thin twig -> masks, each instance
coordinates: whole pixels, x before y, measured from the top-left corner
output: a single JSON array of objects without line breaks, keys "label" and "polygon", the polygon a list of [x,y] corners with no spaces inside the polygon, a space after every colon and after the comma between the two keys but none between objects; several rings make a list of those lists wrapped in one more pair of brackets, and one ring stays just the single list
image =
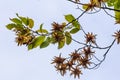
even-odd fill
[{"label": "thin twig", "polygon": [[90,68],[87,69],[93,69],[97,67],[98,68],[106,58],[106,56],[111,48],[115,42],[115,38],[113,41],[103,56],[103,59],[101,60],[94,56],[99,62],[98,64],[94,64],[96,65]]}]

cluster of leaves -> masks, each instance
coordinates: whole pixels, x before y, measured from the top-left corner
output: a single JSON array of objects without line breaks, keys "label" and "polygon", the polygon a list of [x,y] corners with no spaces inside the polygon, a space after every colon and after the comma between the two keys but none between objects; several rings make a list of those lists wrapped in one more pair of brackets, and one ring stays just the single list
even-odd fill
[{"label": "cluster of leaves", "polygon": [[[62,48],[65,44],[65,42],[68,46],[71,42],[72,40],[72,35],[70,34],[74,34],[77,33],[80,29],[80,25],[78,21],[77,21],[73,15],[69,14],[64,16],[66,17],[65,18],[68,23],[66,24],[65,22],[61,24],[55,23],[57,22],[52,23],[53,28],[52,29],[51,36],[52,34],[52,43],[58,43],[58,49]],[[71,23],[70,27],[69,25],[68,27],[69,23]]]},{"label": "cluster of leaves", "polygon": [[[30,18],[26,17],[18,16],[20,15],[16,14],[17,16],[17,18],[11,18],[12,23],[6,25],[6,26],[9,30],[13,30],[16,34],[17,38],[16,36],[16,41],[18,44],[18,46],[24,45],[28,46],[28,50],[30,50],[39,46],[41,47],[39,48],[44,48],[48,46],[49,46],[50,43],[54,44],[58,43],[58,49],[63,48],[63,47],[65,44],[65,42],[68,46],[70,44],[72,40],[72,35],[70,34],[74,34],[77,33],[80,29],[80,25],[78,21],[76,20],[74,16],[70,14],[66,15],[65,14],[65,18],[67,22],[68,23],[63,22],[65,23],[59,24],[55,22],[52,23],[52,28],[50,32],[49,33],[47,29],[43,29],[43,24],[40,25],[39,29],[34,31],[32,28],[34,27],[34,20]],[[71,24],[68,28],[67,26],[70,22]]]},{"label": "cluster of leaves", "polygon": [[[17,16],[17,18],[12,18],[11,20],[11,18],[9,19],[13,22],[5,26],[10,30],[13,30],[16,34],[17,35],[16,40],[17,44],[18,42],[18,46],[21,45],[29,45],[33,40],[35,36],[33,34],[30,29],[33,28],[34,24],[34,21],[30,18],[27,17],[27,18],[19,16],[20,15],[16,14]],[[29,27],[24,27],[27,26]]]}]

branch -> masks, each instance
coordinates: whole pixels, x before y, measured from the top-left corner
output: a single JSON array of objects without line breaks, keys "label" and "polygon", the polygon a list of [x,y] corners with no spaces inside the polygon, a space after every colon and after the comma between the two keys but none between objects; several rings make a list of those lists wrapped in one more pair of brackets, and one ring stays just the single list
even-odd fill
[{"label": "branch", "polygon": [[120,12],[120,10],[115,9],[106,7],[100,7],[101,9],[105,9],[115,11]]},{"label": "branch", "polygon": [[98,64],[92,63],[96,66],[94,66],[90,68],[87,69],[92,69],[99,68],[99,67],[102,63],[104,60],[105,62],[106,56],[111,48],[114,44],[116,40],[114,39],[113,41],[103,56],[103,59],[102,60],[98,59],[95,55],[93,57],[97,58],[95,59],[99,61],[99,63]]},{"label": "branch", "polygon": [[[100,6],[102,7],[95,6],[93,7],[104,9],[115,11],[120,12],[120,10],[107,7],[104,7]],[[84,3],[76,2],[71,0],[67,0],[69,1],[76,4],[81,5],[87,5]]]}]

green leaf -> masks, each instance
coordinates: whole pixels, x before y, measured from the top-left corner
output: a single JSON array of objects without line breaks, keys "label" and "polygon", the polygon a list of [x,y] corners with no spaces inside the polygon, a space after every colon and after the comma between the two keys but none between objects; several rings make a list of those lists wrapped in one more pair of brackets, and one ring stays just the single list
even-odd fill
[{"label": "green leaf", "polygon": [[114,6],[114,4],[115,0],[108,0],[107,3],[107,4],[109,7]]},{"label": "green leaf", "polygon": [[48,34],[48,31],[45,29],[41,29],[43,30],[37,30],[37,32],[44,33]]},{"label": "green leaf", "polygon": [[29,28],[33,28],[34,24],[34,23],[33,19],[28,19],[29,23],[28,27],[29,25]]},{"label": "green leaf", "polygon": [[44,48],[48,46],[49,44],[49,42],[45,41],[40,45],[40,48]]},{"label": "green leaf", "polygon": [[66,40],[66,44],[69,45],[71,43],[72,39],[72,38],[69,32],[65,32]]},{"label": "green leaf", "polygon": [[48,31],[45,29],[43,29],[43,24],[41,24],[39,30],[37,30],[37,32],[44,33],[48,34]]},{"label": "green leaf", "polygon": [[12,24],[7,24],[6,27],[7,29],[12,30],[14,28],[19,31],[22,31],[24,29],[23,26],[23,25],[11,23]]},{"label": "green leaf", "polygon": [[39,30],[42,30],[43,26],[43,24],[40,24],[40,26]]},{"label": "green leaf", "polygon": [[65,19],[70,23],[72,23],[73,26],[80,29],[80,24],[79,23],[72,14],[67,14],[69,15],[65,15]]},{"label": "green leaf", "polygon": [[51,43],[53,44],[57,43],[57,42],[54,37],[51,37]]},{"label": "green leaf", "polygon": [[20,24],[16,24],[15,30],[16,29],[19,31],[23,31],[24,30],[24,26]]},{"label": "green leaf", "polygon": [[71,22],[76,19],[74,17],[72,14],[67,14],[69,15],[65,15],[65,19],[69,22]]},{"label": "green leaf", "polygon": [[45,36],[40,36],[36,38],[35,38],[32,44],[32,47],[35,48],[39,46],[44,42]]},{"label": "green leaf", "polygon": [[120,0],[116,0],[114,3],[114,8],[118,10],[120,10]]},{"label": "green leaf", "polygon": [[120,20],[120,12],[115,11],[115,16],[116,20]]},{"label": "green leaf", "polygon": [[72,25],[77,28],[80,29],[80,25],[78,21],[74,21],[73,23],[72,21]]},{"label": "green leaf", "polygon": [[33,48],[33,44],[32,43],[28,45],[28,50],[34,49]]},{"label": "green leaf", "polygon": [[11,20],[11,21],[17,24],[22,24],[22,21],[17,18],[13,18],[9,20]]},{"label": "green leaf", "polygon": [[[114,9],[119,10],[120,10],[120,0],[116,0],[116,2],[114,4]],[[115,10],[115,15],[116,21],[120,21],[120,12],[116,11]]]},{"label": "green leaf", "polygon": [[40,48],[44,48],[48,46],[49,46],[51,40],[50,37],[46,37],[48,38],[40,45]]},{"label": "green leaf", "polygon": [[78,33],[77,32],[81,29],[76,28],[74,28],[69,32],[72,34]]},{"label": "green leaf", "polygon": [[20,17],[21,21],[27,26],[29,25],[29,21],[28,18],[24,17]]},{"label": "green leaf", "polygon": [[7,25],[6,24],[6,28],[10,30],[16,27],[16,24],[12,23]]},{"label": "green leaf", "polygon": [[65,43],[65,41],[61,41],[59,42],[58,43],[58,49],[60,49],[64,47]]},{"label": "green leaf", "polygon": [[27,17],[28,18],[20,16],[17,14],[16,14],[19,19],[20,17],[20,19],[27,27],[29,24],[29,18]]}]

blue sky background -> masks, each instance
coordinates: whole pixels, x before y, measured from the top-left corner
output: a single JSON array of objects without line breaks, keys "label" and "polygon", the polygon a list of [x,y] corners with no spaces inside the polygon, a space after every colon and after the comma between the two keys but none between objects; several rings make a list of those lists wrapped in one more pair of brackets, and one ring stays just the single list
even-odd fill
[{"label": "blue sky background", "polygon": [[[58,51],[56,45],[52,45],[45,49],[41,49],[37,48],[33,50],[29,51],[27,49],[25,46],[20,47],[19,48],[15,42],[15,37],[14,33],[6,29],[5,25],[11,22],[9,20],[10,16],[11,18],[16,16],[15,13],[19,13],[19,15],[23,16],[27,16],[33,18],[35,21],[35,25],[34,29],[35,29],[39,28],[39,24],[44,23],[44,27],[49,29],[51,28],[51,24],[53,21],[61,23],[61,22],[65,21],[64,19],[64,15],[67,14],[72,13],[76,18],[81,12],[82,11],[76,9],[76,5],[75,5],[71,3],[66,0],[15,0],[2,0],[0,3],[0,54],[0,80],[51,80],[74,80],[73,76],[69,77],[69,74],[67,74],[63,77],[58,73],[55,70],[54,66],[50,64],[53,57],[58,55],[62,52],[63,56],[67,55],[75,49],[79,47],[76,43],[71,44],[70,46],[66,46],[62,49]],[[86,32],[89,31],[91,32],[94,31],[94,33],[98,34],[97,38],[99,43],[99,45],[103,46],[108,45],[113,41],[113,37],[110,36],[118,29],[120,25],[115,25],[114,23],[114,19],[105,14],[101,9],[101,12],[95,14],[89,15],[91,14],[85,14],[80,20],[81,25],[82,25]],[[81,76],[81,80],[119,80],[120,78],[119,73],[120,75],[120,61],[119,63],[120,57],[119,59],[120,53],[119,49],[120,45],[115,44],[111,49],[108,54],[106,59],[102,64],[97,70],[85,70],[83,71],[83,75]],[[82,40],[79,33],[75,36],[78,40]],[[102,51],[98,51],[100,52],[96,53],[97,55],[102,57]]]}]

